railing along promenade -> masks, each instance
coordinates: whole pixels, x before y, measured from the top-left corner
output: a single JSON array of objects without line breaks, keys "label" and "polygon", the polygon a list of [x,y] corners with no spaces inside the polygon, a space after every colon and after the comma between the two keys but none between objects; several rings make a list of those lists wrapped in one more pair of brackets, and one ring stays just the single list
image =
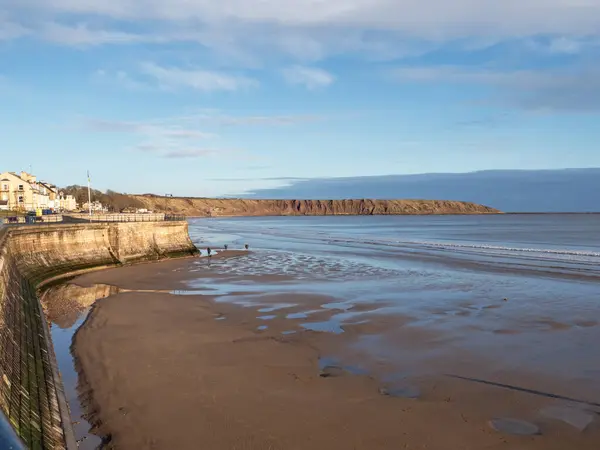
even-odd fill
[{"label": "railing along promenade", "polygon": [[5,216],[0,216],[0,224],[13,225],[40,225],[62,223],[80,223],[91,222],[95,223],[118,222],[149,222],[172,221],[185,221],[187,216],[158,213],[146,213],[142,214],[132,213],[94,214],[72,213],[74,214],[65,213],[63,214],[56,214],[37,216],[15,216],[11,215]]}]

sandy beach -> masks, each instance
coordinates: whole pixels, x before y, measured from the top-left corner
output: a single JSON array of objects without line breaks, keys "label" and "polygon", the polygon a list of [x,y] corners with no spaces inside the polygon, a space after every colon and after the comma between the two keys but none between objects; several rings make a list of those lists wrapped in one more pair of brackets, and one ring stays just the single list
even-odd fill
[{"label": "sandy beach", "polygon": [[[415,325],[415,317],[399,314],[378,315],[344,324],[343,333],[323,332],[302,326],[307,314],[318,324],[341,311],[363,317],[373,305],[338,306],[327,294],[258,292],[243,286],[285,285],[291,278],[281,275],[238,275],[231,267],[252,255],[241,253],[222,260],[184,260],[107,270],[80,276],[71,282],[83,288],[117,287],[118,293],[96,301],[84,325],[76,333],[72,349],[79,375],[78,390],[88,419],[108,448],[123,449],[419,449],[597,449],[600,441],[599,406],[576,389],[551,376],[541,377],[524,371],[506,370],[487,377],[495,362],[448,345],[434,362],[408,358],[404,361],[387,359],[385,347],[407,348],[415,355],[429,353],[445,336],[434,329]],[[494,430],[489,421],[500,418],[521,419],[538,427],[539,435],[515,436]],[[223,293],[213,289],[234,283],[241,288],[235,292]],[[188,289],[193,278],[194,290]]]}]

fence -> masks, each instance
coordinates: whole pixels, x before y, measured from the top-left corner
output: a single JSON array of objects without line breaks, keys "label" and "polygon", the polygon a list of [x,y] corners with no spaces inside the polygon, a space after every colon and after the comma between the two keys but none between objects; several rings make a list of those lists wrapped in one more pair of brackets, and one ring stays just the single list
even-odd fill
[{"label": "fence", "polygon": [[185,221],[187,216],[181,215],[167,215],[160,213],[151,214],[117,213],[114,214],[94,214],[90,215],[84,214],[73,214],[65,216],[65,222],[147,222],[170,221]]},{"label": "fence", "polygon": [[59,223],[63,222],[63,216],[61,215],[51,214],[53,215],[32,216],[34,215],[20,216],[4,216],[0,219],[0,223],[9,224],[33,224],[37,225],[42,224]]},{"label": "fence", "polygon": [[91,215],[81,214],[70,214],[60,215],[52,214],[54,215],[32,216],[10,216],[0,217],[0,224],[4,223],[8,225],[14,224],[23,225],[41,225],[57,223],[87,223],[91,222],[95,223],[114,222],[148,222],[171,221],[184,221],[188,218],[182,215],[148,214],[95,214]]}]

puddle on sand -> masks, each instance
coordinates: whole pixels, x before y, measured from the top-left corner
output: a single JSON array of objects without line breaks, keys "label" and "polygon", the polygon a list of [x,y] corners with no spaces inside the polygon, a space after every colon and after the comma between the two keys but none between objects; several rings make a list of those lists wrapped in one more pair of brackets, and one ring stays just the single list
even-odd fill
[{"label": "puddle on sand", "polygon": [[70,349],[73,337],[78,328],[83,324],[89,312],[90,306],[97,300],[118,293],[119,289],[113,286],[103,285],[97,285],[86,288],[71,284],[53,286],[45,292],[42,298],[43,308],[50,327],[50,332],[57,363],[71,415],[75,437],[78,443],[78,450],[96,450],[102,443],[101,438],[90,433],[91,424],[83,417],[84,413],[79,400],[77,389],[78,376]]},{"label": "puddle on sand", "polygon": [[308,330],[319,332],[326,332],[335,334],[339,334],[344,333],[344,331],[341,326],[339,322],[333,321],[325,321],[323,322],[317,322],[305,323],[301,324],[302,327]]},{"label": "puddle on sand", "polygon": [[282,309],[290,308],[298,305],[294,304],[286,303],[281,303],[279,304],[271,305],[271,306],[258,309],[258,312],[263,313],[268,313],[276,311]]},{"label": "puddle on sand", "polygon": [[276,318],[278,316],[274,315],[265,315],[261,316],[258,316],[257,319],[264,320],[271,320]]},{"label": "puddle on sand", "polygon": [[321,307],[325,309],[347,311],[353,308],[355,305],[351,303],[347,302],[332,302],[330,303],[322,304]]},{"label": "puddle on sand", "polygon": [[286,315],[286,319],[301,319],[308,318],[309,312],[299,312],[297,313],[291,313]]},{"label": "puddle on sand", "polygon": [[262,326],[258,326],[257,329],[257,330],[262,331],[267,330],[268,328],[268,326],[264,325],[260,325]]},{"label": "puddle on sand", "polygon": [[535,424],[518,419],[508,418],[497,418],[489,421],[490,427],[501,433],[518,436],[530,436],[540,434],[540,430]]},{"label": "puddle on sand", "polygon": [[326,356],[319,358],[318,362],[318,366],[321,373],[327,373],[330,371],[344,373],[344,372],[353,375],[363,376],[369,374],[368,370],[354,365],[342,364],[337,358]]}]

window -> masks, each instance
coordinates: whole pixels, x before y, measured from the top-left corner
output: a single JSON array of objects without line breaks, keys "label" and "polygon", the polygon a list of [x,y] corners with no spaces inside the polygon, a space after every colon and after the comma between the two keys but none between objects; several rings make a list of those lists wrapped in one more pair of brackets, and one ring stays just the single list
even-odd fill
[{"label": "window", "polygon": [[9,190],[9,185],[7,184],[3,184],[2,186],[2,190],[7,191]]},{"label": "window", "polygon": [[23,191],[24,190],[24,186],[23,185],[19,185],[18,188],[19,191]]},{"label": "window", "polygon": [[18,199],[18,203],[22,203],[24,202],[23,197],[24,196],[19,196]]}]

